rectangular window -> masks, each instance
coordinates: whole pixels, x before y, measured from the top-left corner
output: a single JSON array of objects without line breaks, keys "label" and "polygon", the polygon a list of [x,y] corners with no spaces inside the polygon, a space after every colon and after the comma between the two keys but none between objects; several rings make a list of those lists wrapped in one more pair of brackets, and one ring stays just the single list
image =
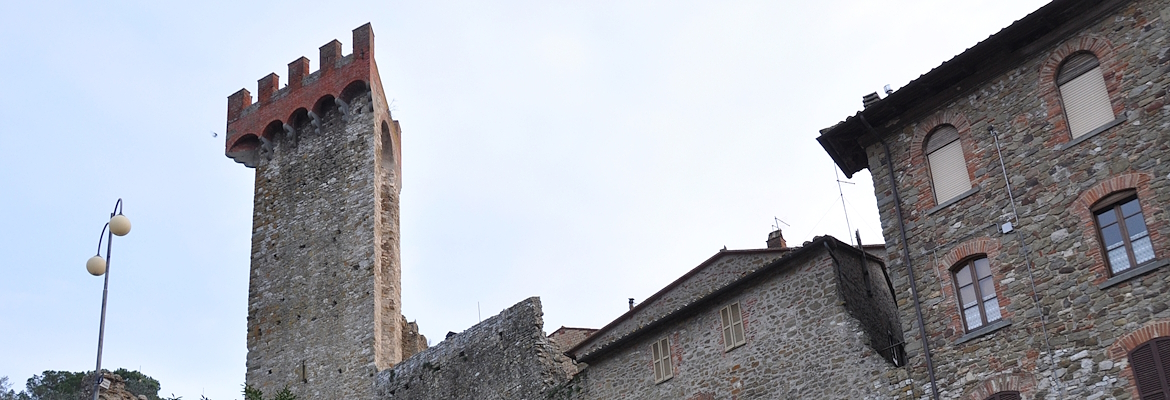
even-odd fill
[{"label": "rectangular window", "polygon": [[927,154],[927,159],[935,196],[936,204],[942,204],[968,191],[972,188],[958,130],[953,125],[941,125],[933,130],[926,140],[924,149]]},{"label": "rectangular window", "polygon": [[1097,67],[1086,72],[1059,87],[1070,131],[1074,138],[1081,136],[1115,119],[1101,69]]},{"label": "rectangular window", "polygon": [[739,303],[737,302],[720,309],[720,313],[722,325],[723,339],[725,347],[725,351],[729,351],[746,343],[743,325],[743,321]]},{"label": "rectangular window", "polygon": [[1112,196],[1103,201],[1104,206],[1097,209],[1094,213],[1099,235],[1111,273],[1115,275],[1147,262],[1154,260],[1154,252],[1138,199],[1133,192],[1122,193],[1123,198],[1118,201],[1110,201],[1117,198]]},{"label": "rectangular window", "polygon": [[670,357],[670,346],[668,337],[665,337],[652,344],[652,351],[655,379],[655,383],[659,383],[671,378],[673,374]]},{"label": "rectangular window", "polygon": [[1002,318],[995,288],[994,278],[991,272],[989,261],[985,256],[961,262],[952,273],[959,293],[958,299],[967,331],[971,331]]}]

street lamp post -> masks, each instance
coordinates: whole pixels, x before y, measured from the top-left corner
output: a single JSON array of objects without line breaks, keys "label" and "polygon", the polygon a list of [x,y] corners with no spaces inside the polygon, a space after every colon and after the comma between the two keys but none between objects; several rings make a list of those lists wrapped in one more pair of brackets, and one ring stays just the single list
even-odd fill
[{"label": "street lamp post", "polygon": [[[104,378],[101,372],[101,364],[107,299],[109,278],[108,270],[111,257],[112,235],[123,236],[129,233],[131,226],[129,219],[122,214],[122,201],[119,197],[116,203],[109,222],[103,228],[102,233],[99,237],[99,241],[97,249],[97,254],[89,259],[86,264],[87,271],[95,276],[105,275],[104,282],[96,364],[95,371],[96,378],[94,384],[93,400],[98,400],[101,384]],[[106,259],[101,258],[101,245],[104,238],[106,243]]]}]

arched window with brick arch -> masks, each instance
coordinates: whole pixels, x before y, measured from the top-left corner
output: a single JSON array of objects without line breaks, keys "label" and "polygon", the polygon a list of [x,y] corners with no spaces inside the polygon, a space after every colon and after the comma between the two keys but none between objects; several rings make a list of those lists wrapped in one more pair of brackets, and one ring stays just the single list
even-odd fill
[{"label": "arched window with brick arch", "polygon": [[935,196],[936,204],[941,204],[966,192],[971,189],[971,183],[961,143],[958,130],[954,125],[944,124],[933,129],[926,139],[924,145],[924,151],[927,155],[928,165]]},{"label": "arched window with brick arch", "polygon": [[1153,399],[1170,399],[1170,337],[1165,336],[1152,339],[1132,349],[1128,355],[1129,363],[1133,373],[1135,384],[1142,400]]},{"label": "arched window with brick arch", "polygon": [[1112,276],[1143,264],[1155,260],[1154,250],[1136,190],[1130,189],[1116,192],[1099,200],[1092,208],[1099,240],[1106,257],[1106,261]]},{"label": "arched window with brick arch", "polygon": [[995,287],[995,279],[991,270],[990,262],[986,255],[977,255],[957,263],[951,270],[953,276],[962,319],[968,332],[1002,319],[999,301]]},{"label": "arched window with brick arch", "polygon": [[1091,52],[1078,52],[1066,58],[1062,63],[1056,78],[1061,101],[1072,138],[1077,138],[1092,133],[1100,128],[1105,128],[1116,119],[1111,103],[1099,59]]},{"label": "arched window with brick arch", "polygon": [[998,392],[986,398],[985,400],[1021,400],[1020,392],[1014,391],[1001,391],[1003,392]]}]

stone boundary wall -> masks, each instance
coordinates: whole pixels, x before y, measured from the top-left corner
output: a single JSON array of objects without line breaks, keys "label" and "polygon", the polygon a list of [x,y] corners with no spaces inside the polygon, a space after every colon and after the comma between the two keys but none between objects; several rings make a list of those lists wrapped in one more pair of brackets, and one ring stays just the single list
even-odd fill
[{"label": "stone boundary wall", "polygon": [[531,297],[472,327],[386,370],[379,372],[375,379],[375,399],[390,399],[468,399],[487,400],[500,399],[517,400],[546,398],[545,392],[549,389],[567,382],[576,371],[574,363],[560,352],[555,344],[549,341],[543,331],[543,314],[539,297]]}]

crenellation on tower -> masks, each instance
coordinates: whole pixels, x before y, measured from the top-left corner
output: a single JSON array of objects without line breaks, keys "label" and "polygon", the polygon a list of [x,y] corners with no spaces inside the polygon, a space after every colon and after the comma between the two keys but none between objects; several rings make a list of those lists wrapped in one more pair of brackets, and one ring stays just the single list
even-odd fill
[{"label": "crenellation on tower", "polygon": [[346,89],[359,83],[375,93],[371,107],[375,110],[388,108],[374,59],[374,36],[371,25],[367,23],[353,30],[353,53],[343,56],[341,42],[334,40],[320,47],[320,68],[314,72],[309,72],[309,59],[301,57],[288,64],[290,84],[282,88],[279,84],[279,76],[273,73],[258,80],[255,104],[251,93],[245,88],[229,96],[227,117],[228,121],[225,148],[226,156],[250,167],[255,167],[259,149],[264,141],[273,139],[264,135],[263,128],[273,121],[287,123],[298,109],[314,110],[327,95],[337,100]]},{"label": "crenellation on tower", "polygon": [[288,87],[291,91],[302,87],[304,78],[310,74],[310,62],[308,58],[302,56],[296,60],[288,64],[288,72],[289,78]]}]

